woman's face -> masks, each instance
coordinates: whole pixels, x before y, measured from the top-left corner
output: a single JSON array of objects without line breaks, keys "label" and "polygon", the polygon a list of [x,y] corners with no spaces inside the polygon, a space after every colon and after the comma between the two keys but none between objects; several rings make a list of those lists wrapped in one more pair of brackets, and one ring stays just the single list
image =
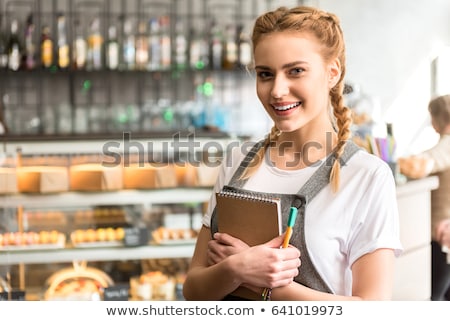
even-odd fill
[{"label": "woman's face", "polygon": [[320,45],[315,37],[307,33],[291,32],[276,32],[262,37],[254,49],[255,66],[257,77],[257,95],[269,115],[273,120],[277,128],[283,132],[291,132],[303,128],[320,131],[326,130],[330,124],[328,112],[329,100],[329,90],[339,81],[340,69],[338,59],[326,65],[320,53]]}]

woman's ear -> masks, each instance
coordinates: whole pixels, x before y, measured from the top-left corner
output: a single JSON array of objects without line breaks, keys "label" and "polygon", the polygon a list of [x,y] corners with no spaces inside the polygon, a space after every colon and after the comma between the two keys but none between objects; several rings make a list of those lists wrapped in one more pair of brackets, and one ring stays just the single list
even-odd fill
[{"label": "woman's ear", "polygon": [[341,66],[340,62],[338,58],[337,58],[333,60],[329,65],[328,73],[330,89],[334,87],[338,82],[340,78],[341,74]]}]

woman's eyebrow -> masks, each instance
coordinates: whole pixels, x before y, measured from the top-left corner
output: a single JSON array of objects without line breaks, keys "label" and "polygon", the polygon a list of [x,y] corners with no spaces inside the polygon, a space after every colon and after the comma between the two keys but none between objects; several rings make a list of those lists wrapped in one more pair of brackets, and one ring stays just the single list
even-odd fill
[{"label": "woman's eyebrow", "polygon": [[[292,62],[282,65],[282,69],[288,69],[298,65],[305,64],[307,63],[304,61],[295,61],[293,62]],[[262,65],[258,65],[254,67],[255,69],[270,70],[271,68],[267,66]]]}]

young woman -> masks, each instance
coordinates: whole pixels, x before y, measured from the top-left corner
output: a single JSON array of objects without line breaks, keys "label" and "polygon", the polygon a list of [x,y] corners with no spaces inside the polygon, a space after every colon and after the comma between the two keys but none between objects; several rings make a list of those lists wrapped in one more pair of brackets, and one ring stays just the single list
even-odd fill
[{"label": "young woman", "polygon": [[399,158],[398,163],[400,168],[400,172],[411,178],[421,178],[433,174],[437,175],[439,179],[439,187],[432,191],[432,215],[431,219],[432,251],[432,293],[431,300],[435,301],[450,300],[450,265],[447,261],[447,254],[441,250],[445,247],[450,249],[450,202],[449,198],[450,186],[450,95],[443,95],[432,99],[428,104],[428,108],[431,118],[431,123],[434,129],[440,136],[438,143],[431,148],[419,154],[408,157]]},{"label": "young woman", "polygon": [[[213,300],[242,299],[229,294],[240,287],[268,300],[266,288],[272,289],[270,299],[278,300],[386,300],[391,298],[395,256],[401,252],[395,186],[391,170],[383,161],[359,149],[347,160],[346,151],[352,144],[350,140],[351,111],[343,105],[343,95],[345,68],[345,45],[338,19],[335,15],[308,7],[297,7],[292,9],[282,8],[264,14],[256,20],[252,36],[257,95],[274,124],[270,133],[261,144],[255,143],[254,155],[246,158],[247,150],[237,148],[231,151],[224,162],[205,215],[183,291],[186,300]],[[214,210],[216,205],[215,193],[223,189],[226,184],[249,190],[286,196],[296,194],[313,174],[320,169],[326,165],[329,170],[325,180],[326,185],[306,205],[306,213],[297,223],[289,248],[281,248],[283,234],[263,244],[251,247],[230,235],[216,231]],[[318,180],[306,184],[318,185]],[[282,217],[288,218],[285,209]]]}]

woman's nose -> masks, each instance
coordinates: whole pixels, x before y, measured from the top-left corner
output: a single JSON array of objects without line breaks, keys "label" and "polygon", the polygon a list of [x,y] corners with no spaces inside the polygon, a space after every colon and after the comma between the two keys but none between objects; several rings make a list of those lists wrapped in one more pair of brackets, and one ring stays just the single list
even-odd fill
[{"label": "woman's nose", "polygon": [[281,76],[277,76],[274,80],[273,85],[271,92],[272,97],[276,98],[277,99],[281,98],[289,93],[289,89],[288,82],[285,78]]}]

